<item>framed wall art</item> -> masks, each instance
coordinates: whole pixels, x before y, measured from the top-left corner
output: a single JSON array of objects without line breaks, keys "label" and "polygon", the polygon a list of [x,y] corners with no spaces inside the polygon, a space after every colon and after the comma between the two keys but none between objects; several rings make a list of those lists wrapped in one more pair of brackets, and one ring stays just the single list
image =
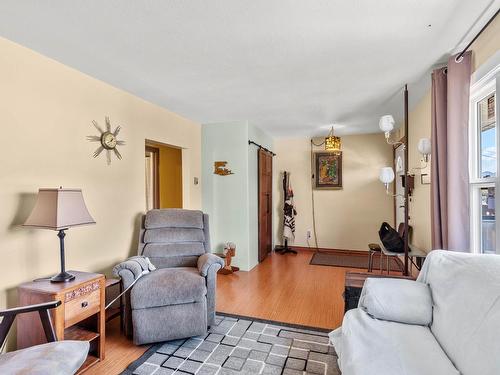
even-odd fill
[{"label": "framed wall art", "polygon": [[342,152],[337,152],[333,153],[329,152],[316,152],[314,155],[314,180],[313,187],[316,189],[342,189]]}]

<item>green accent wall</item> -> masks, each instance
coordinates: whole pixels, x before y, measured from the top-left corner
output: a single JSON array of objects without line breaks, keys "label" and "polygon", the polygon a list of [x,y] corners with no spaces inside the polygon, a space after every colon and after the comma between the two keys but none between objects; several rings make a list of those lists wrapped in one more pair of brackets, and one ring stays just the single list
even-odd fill
[{"label": "green accent wall", "polygon": [[[247,144],[249,139],[262,144],[268,148],[272,148],[273,142],[272,138],[256,127],[246,122],[235,122],[204,124],[202,128],[202,175],[203,183],[202,194],[203,210],[210,215],[211,236],[213,253],[222,251],[224,243],[230,241],[236,243],[236,255],[233,262],[243,270],[249,270],[257,264],[258,248],[257,185],[257,146]],[[228,161],[226,168],[231,169],[234,174],[226,176],[214,175],[214,161]]]}]

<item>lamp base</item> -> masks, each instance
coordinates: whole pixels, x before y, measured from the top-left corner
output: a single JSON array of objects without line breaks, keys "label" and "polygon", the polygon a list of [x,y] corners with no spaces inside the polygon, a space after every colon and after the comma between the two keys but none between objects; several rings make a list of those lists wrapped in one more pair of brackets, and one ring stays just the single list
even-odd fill
[{"label": "lamp base", "polygon": [[61,272],[51,278],[50,277],[50,281],[54,283],[66,282],[71,281],[75,279],[75,276],[69,273],[64,271],[65,272]]}]

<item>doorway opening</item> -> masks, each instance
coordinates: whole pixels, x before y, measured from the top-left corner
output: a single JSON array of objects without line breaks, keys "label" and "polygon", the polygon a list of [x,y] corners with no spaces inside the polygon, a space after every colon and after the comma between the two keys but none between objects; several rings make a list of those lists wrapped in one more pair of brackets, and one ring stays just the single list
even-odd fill
[{"label": "doorway opening", "polygon": [[182,163],[182,149],[177,147],[167,145],[152,141],[146,141],[145,150],[145,172],[146,210],[165,208],[182,208],[183,204]]},{"label": "doorway opening", "polygon": [[272,169],[273,155],[270,153],[260,148],[258,152],[258,230],[259,244],[258,259],[261,263],[272,249],[272,176],[273,174]]}]

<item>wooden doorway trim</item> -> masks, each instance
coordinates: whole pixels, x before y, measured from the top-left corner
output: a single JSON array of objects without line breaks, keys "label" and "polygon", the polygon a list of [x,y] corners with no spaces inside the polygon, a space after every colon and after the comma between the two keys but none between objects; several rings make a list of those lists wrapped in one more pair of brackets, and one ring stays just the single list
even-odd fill
[{"label": "wooden doorway trim", "polygon": [[260,263],[266,258],[268,253],[272,251],[272,169],[272,162],[273,154],[261,148],[259,148],[258,153],[258,259]]},{"label": "wooden doorway trim", "polygon": [[145,145],[145,151],[153,154],[153,181],[152,186],[153,184],[153,208],[156,209],[160,208],[160,184],[159,167],[160,161],[159,152],[160,154],[159,148],[149,145]]}]

